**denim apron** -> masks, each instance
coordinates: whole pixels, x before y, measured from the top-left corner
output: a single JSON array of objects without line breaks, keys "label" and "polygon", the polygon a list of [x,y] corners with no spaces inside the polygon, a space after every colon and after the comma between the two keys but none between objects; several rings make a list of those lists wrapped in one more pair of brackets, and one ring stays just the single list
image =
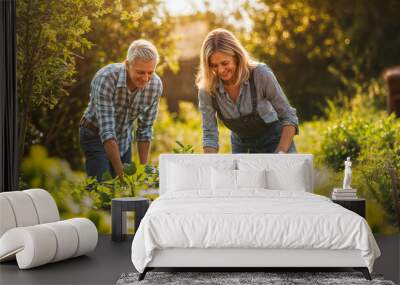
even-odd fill
[{"label": "denim apron", "polygon": [[[218,118],[222,121],[227,128],[231,130],[231,137],[232,153],[274,153],[279,143],[281,137],[282,127],[279,120],[267,124],[260,116],[257,111],[257,94],[255,86],[253,71],[251,71],[249,80],[250,86],[252,105],[252,112],[246,115],[241,115],[237,118],[230,119],[224,118],[218,106],[215,96],[212,96],[212,104],[217,113]],[[292,142],[288,152],[297,152],[294,143]]]}]

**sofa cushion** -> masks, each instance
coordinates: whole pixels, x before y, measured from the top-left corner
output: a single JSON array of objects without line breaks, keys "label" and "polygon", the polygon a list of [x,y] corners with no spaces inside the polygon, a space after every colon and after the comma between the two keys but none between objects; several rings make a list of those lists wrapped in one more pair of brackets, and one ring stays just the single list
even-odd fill
[{"label": "sofa cushion", "polygon": [[26,226],[30,226],[38,224],[39,222],[38,216],[33,202],[29,195],[21,191],[13,191],[9,192],[4,192],[0,193],[1,196],[8,200],[11,207],[16,224],[17,227]]},{"label": "sofa cushion", "polygon": [[39,220],[39,224],[55,222],[60,220],[58,209],[54,199],[53,198],[50,193],[45,190],[41,189],[30,189],[22,191],[22,192],[28,195],[32,200],[34,204],[37,215]]},{"label": "sofa cushion", "polygon": [[17,226],[13,210],[9,201],[3,194],[2,196],[0,192],[0,237],[6,232],[11,229],[16,227]]},{"label": "sofa cushion", "polygon": [[16,257],[18,265],[20,269],[27,269],[43,265],[51,262],[55,262],[69,258],[79,256],[87,253],[91,251],[96,247],[98,240],[98,236],[96,227],[90,220],[83,218],[76,218],[68,220],[60,221],[52,223],[35,225],[36,226],[20,227],[14,228],[6,232],[0,239],[0,261],[12,259]]}]

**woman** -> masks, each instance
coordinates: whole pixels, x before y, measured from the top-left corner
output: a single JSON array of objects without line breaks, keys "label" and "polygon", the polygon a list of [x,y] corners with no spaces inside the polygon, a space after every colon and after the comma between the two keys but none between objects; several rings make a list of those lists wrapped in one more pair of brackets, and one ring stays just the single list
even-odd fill
[{"label": "woman", "polygon": [[215,29],[208,34],[202,45],[199,71],[196,82],[199,89],[199,108],[202,114],[203,122],[203,147],[205,153],[217,153],[219,148],[218,141],[218,127],[215,114],[231,131],[232,153],[279,153],[296,152],[293,140],[294,135],[298,133],[298,120],[295,109],[291,107],[272,71],[267,65],[253,61],[249,58],[248,54],[236,37],[230,32],[224,29]]}]

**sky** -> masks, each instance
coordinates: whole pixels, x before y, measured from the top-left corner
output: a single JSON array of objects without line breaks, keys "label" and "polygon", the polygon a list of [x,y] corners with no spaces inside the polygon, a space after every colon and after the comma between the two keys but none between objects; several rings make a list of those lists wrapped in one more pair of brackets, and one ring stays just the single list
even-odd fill
[{"label": "sky", "polygon": [[[204,10],[204,0],[165,0],[167,8],[173,15],[191,14],[199,10],[201,11]],[[232,9],[237,7],[241,5],[245,0],[210,0],[210,5],[212,10],[216,11],[223,8],[226,9],[227,6]]]},{"label": "sky", "polygon": [[[165,0],[166,6],[170,13],[175,16],[180,15],[186,15],[195,13],[197,11],[204,11],[205,9],[204,0]],[[254,0],[209,0],[210,7],[212,11],[219,12],[222,10],[227,11],[235,11],[246,2],[250,2],[253,6],[256,1]],[[227,21],[234,25],[244,26],[247,30],[251,30],[251,24],[249,19],[245,15],[242,22],[237,22],[233,19],[227,19]]]},{"label": "sky", "polygon": [[195,11],[199,9],[204,6],[202,0],[196,0],[198,1],[192,0],[165,0],[167,8],[171,14],[176,15],[192,14]]}]

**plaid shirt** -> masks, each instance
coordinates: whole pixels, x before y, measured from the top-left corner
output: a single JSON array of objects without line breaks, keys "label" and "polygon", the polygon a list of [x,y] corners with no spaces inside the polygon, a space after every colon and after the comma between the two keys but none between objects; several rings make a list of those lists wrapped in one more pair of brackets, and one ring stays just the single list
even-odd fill
[{"label": "plaid shirt", "polygon": [[[266,64],[260,63],[254,70],[254,79],[257,92],[257,110],[259,115],[267,124],[279,120],[284,125],[293,125],[296,129],[296,134],[298,134],[298,119],[295,108],[291,107],[281,87],[272,71]],[[221,81],[219,83],[217,87],[217,93],[216,100],[223,117],[230,119],[239,117],[251,113],[252,109],[252,104],[249,80],[246,80],[240,88],[240,93],[236,102],[233,102],[225,90]],[[200,89],[198,94],[199,104],[199,109],[202,113],[203,131],[203,146],[208,147],[219,148],[219,137],[218,126],[216,116],[216,111],[213,106],[211,96],[205,90]]]},{"label": "plaid shirt", "polygon": [[90,100],[87,108],[84,113],[84,117],[98,127],[101,140],[103,142],[109,139],[115,139],[118,144],[121,156],[126,152],[131,144],[133,139],[132,135],[134,122],[137,118],[136,141],[150,141],[152,138],[152,127],[157,115],[159,100],[163,90],[162,82],[157,74],[153,74],[148,84],[142,89],[138,89],[132,93],[128,89],[126,79],[126,70],[124,64],[120,63],[114,63],[106,66],[99,70],[94,77],[91,83],[90,94]]}]

